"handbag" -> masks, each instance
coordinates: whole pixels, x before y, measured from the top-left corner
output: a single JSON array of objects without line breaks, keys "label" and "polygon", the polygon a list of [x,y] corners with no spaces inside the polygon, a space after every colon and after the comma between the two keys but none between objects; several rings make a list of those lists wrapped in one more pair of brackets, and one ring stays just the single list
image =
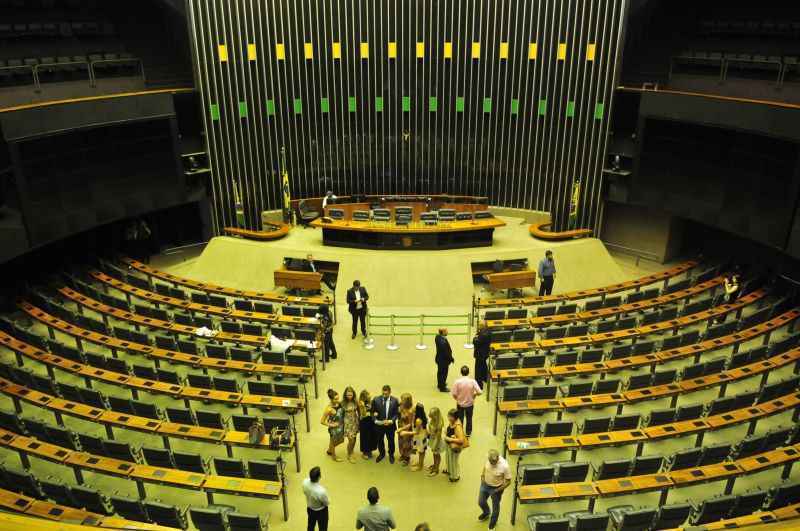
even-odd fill
[{"label": "handbag", "polygon": [[253,423],[250,427],[248,431],[248,442],[253,445],[261,443],[266,435],[264,427],[262,423],[257,421]]},{"label": "handbag", "polygon": [[282,446],[290,445],[291,437],[289,431],[284,429],[281,429],[277,427],[273,427],[270,433],[269,442],[270,449],[277,450]]}]

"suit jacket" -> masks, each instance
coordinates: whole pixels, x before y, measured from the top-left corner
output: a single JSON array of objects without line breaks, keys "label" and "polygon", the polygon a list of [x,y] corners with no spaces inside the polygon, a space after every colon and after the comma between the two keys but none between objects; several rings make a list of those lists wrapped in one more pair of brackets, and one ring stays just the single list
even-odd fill
[{"label": "suit jacket", "polygon": [[488,358],[490,354],[490,349],[491,339],[488,332],[484,332],[476,335],[473,340],[474,350],[474,359],[485,362]]},{"label": "suit jacket", "polygon": [[347,297],[348,309],[350,313],[354,313],[356,310],[356,290],[360,290],[360,295],[362,302],[362,309],[366,310],[367,306],[367,301],[369,298],[367,291],[363,286],[356,288],[351,288],[347,290]]},{"label": "suit jacket", "polygon": [[[393,422],[392,427],[396,427],[396,422],[399,415],[399,402],[397,398],[392,396],[385,398],[381,395],[373,398],[372,405],[373,418],[378,421],[389,420]],[[386,414],[386,406],[385,402],[387,399],[389,403],[388,416]]]},{"label": "suit jacket", "polygon": [[454,359],[452,355],[452,350],[446,336],[442,335],[438,335],[435,337],[436,353],[435,360],[438,365],[447,365],[454,362]]},{"label": "suit jacket", "polygon": [[314,262],[311,262],[307,260],[303,260],[303,266],[302,271],[309,272],[317,272],[316,265]]}]

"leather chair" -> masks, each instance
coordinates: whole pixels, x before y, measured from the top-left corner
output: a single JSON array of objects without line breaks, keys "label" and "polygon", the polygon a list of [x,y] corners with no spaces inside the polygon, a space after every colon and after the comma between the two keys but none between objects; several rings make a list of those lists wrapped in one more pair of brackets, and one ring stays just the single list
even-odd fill
[{"label": "leather chair", "polygon": [[305,227],[312,221],[320,216],[320,213],[309,205],[306,200],[300,200],[297,207],[299,216],[300,223]]}]

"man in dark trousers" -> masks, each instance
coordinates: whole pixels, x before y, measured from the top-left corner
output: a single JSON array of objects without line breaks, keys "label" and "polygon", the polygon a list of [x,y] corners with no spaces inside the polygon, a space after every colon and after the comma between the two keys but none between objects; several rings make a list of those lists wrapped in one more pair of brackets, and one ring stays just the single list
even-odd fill
[{"label": "man in dark trousers", "polygon": [[360,320],[361,330],[364,337],[367,337],[366,325],[367,303],[369,296],[366,289],[362,287],[359,280],[354,280],[352,288],[348,289],[347,296],[348,309],[352,316],[352,339],[356,338],[357,330],[357,325]]},{"label": "man in dark trousers", "polygon": [[378,438],[377,443],[377,447],[379,454],[375,462],[381,462],[386,454],[384,439],[385,436],[388,444],[389,458],[390,463],[394,464],[396,423],[399,413],[399,400],[391,395],[391,387],[385,384],[382,389],[382,395],[375,397],[372,401],[371,408]]},{"label": "man in dark trousers", "polygon": [[554,263],[552,251],[548,250],[545,253],[545,257],[540,262],[538,268],[538,274],[540,281],[540,285],[539,296],[550,295],[552,292],[556,268]]},{"label": "man in dark trousers", "polygon": [[448,332],[446,328],[440,328],[438,334],[435,338],[436,352],[435,361],[437,365],[437,385],[440,392],[450,392],[446,385],[449,365],[455,362],[452,354],[452,350],[446,336]]},{"label": "man in dark trousers", "polygon": [[490,353],[490,349],[491,339],[489,331],[485,324],[481,324],[478,329],[478,333],[473,340],[475,364],[475,379],[483,390],[488,378],[488,368],[487,363]]}]

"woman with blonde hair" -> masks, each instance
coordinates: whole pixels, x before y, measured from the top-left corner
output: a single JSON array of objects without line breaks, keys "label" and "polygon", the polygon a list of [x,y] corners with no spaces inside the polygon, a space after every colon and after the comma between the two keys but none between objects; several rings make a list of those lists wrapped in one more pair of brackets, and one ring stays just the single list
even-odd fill
[{"label": "woman with blonde hair", "polygon": [[331,456],[333,460],[339,462],[344,460],[336,455],[336,447],[344,441],[344,411],[339,400],[339,395],[334,389],[328,389],[327,394],[330,401],[325,408],[321,419],[321,423],[328,428],[330,439],[327,455]]},{"label": "woman with blonde hair", "polygon": [[461,451],[469,445],[469,440],[465,437],[462,424],[458,417],[458,411],[454,408],[448,411],[448,424],[445,431],[444,441],[447,445],[446,453],[447,465],[447,470],[446,472],[449,476],[449,481],[454,482],[460,480],[460,470],[459,459]]},{"label": "woman with blonde hair", "polygon": [[441,453],[446,451],[446,444],[443,439],[442,435],[443,425],[443,420],[440,410],[436,407],[432,407],[428,413],[428,424],[427,428],[428,434],[428,446],[433,456],[433,464],[427,468],[428,472],[428,476],[432,477],[439,473],[441,462]]},{"label": "woman with blonde hair", "polygon": [[415,409],[412,397],[409,393],[403,393],[400,398],[400,404],[398,410],[399,415],[398,424],[398,443],[401,465],[408,466],[413,444],[414,423],[415,417]]},{"label": "woman with blonde hair", "polygon": [[347,386],[344,392],[341,404],[343,413],[344,436],[347,438],[347,458],[350,463],[356,463],[353,452],[359,431],[360,411],[359,403],[357,402],[355,390],[351,386]]}]

